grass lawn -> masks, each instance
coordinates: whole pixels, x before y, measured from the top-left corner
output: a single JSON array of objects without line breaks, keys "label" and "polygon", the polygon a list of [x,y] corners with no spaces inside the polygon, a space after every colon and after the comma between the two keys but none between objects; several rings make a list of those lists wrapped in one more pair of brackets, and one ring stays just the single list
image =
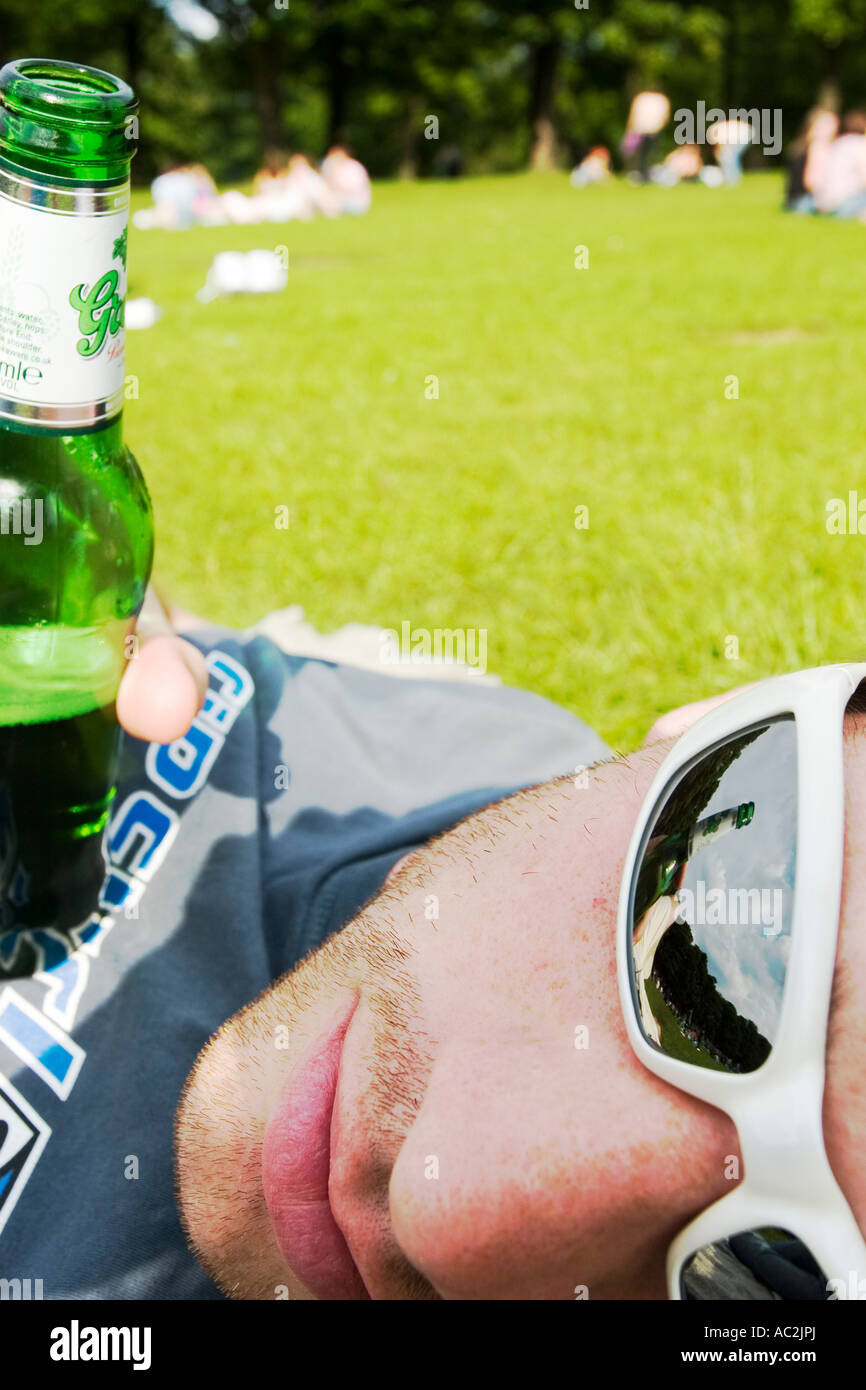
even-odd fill
[{"label": "grass lawn", "polygon": [[684,1035],[673,1013],[661,995],[652,978],[646,980],[647,997],[654,1017],[659,1025],[663,1050],[667,1055],[708,1069],[727,1072],[726,1068],[702,1048],[693,1043],[689,1038]]},{"label": "grass lawn", "polygon": [[[224,624],[247,625],[272,608],[296,602],[322,631],[353,621],[425,628],[486,628],[488,670],[573,708],[620,750],[640,741],[653,718],[671,706],[796,666],[861,657],[866,647],[865,537],[827,534],[826,503],[857,488],[865,500],[866,226],[781,215],[778,177],[754,175],[735,190],[614,187],[574,191],[563,174],[377,186],[369,216],[280,226],[130,233],[130,295],[152,295],[164,312],[154,329],[127,335],[127,372],[137,375],[140,395],[125,406],[126,433],[150,484],[158,519],[157,573],[170,597]],[[283,294],[198,304],[194,297],[217,250],[287,246],[290,284]],[[275,507],[290,508],[291,528],[275,529]],[[575,507],[589,508],[589,529],[575,529]],[[589,268],[574,268],[577,245],[588,247]],[[739,379],[739,399],[725,399],[729,376]],[[438,377],[439,399],[424,397],[430,376]],[[729,636],[738,639],[738,660],[725,654]]]}]

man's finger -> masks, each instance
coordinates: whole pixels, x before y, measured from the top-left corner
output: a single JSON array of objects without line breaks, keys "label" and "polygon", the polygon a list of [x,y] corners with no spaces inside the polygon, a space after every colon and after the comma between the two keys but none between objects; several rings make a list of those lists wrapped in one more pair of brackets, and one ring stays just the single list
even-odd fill
[{"label": "man's finger", "polygon": [[204,700],[208,684],[208,673],[204,658],[198,650],[185,640],[166,631],[151,635],[144,631],[122,679],[117,698],[118,719],[127,732],[143,740],[167,743],[183,735],[188,729]]},{"label": "man's finger", "polygon": [[131,735],[145,740],[166,743],[184,735],[203,702],[208,683],[208,675],[204,658],[197,649],[174,633],[167,609],[155,587],[150,585],[137,621],[133,647],[118,694],[117,711],[120,722]]}]

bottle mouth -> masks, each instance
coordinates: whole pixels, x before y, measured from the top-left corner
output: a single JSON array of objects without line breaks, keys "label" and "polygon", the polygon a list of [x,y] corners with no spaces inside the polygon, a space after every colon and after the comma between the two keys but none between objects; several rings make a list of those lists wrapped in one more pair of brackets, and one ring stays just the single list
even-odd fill
[{"label": "bottle mouth", "polygon": [[120,123],[137,107],[137,101],[131,88],[122,80],[102,70],[83,65],[48,59],[24,58],[9,62],[0,71],[0,102],[18,115],[34,118],[42,117],[113,127]]},{"label": "bottle mouth", "polygon": [[6,147],[7,157],[23,156],[26,162],[44,170],[46,163],[66,162],[79,168],[67,170],[74,177],[84,164],[92,175],[131,157],[135,151],[137,97],[125,81],[107,72],[81,64],[42,58],[23,58],[10,61],[0,69],[0,138]]}]

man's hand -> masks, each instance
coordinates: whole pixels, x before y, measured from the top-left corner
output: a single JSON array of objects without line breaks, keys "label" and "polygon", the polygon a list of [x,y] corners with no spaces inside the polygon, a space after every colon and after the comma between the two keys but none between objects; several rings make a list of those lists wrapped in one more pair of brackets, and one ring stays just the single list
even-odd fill
[{"label": "man's hand", "polygon": [[683,706],[664,714],[653,724],[644,741],[644,746],[679,736],[709,710],[751,687],[755,681],[717,696]]},{"label": "man's hand", "polygon": [[136,629],[139,640],[136,650],[128,662],[117,696],[117,711],[119,722],[128,733],[142,740],[169,743],[186,732],[203,703],[208,683],[208,675],[204,657],[194,646],[174,633],[167,614],[154,590],[149,587]]}]

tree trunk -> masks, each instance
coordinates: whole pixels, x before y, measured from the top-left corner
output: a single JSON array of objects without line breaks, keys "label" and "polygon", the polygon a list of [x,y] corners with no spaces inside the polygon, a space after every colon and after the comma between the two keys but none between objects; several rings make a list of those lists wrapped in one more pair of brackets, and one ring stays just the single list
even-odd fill
[{"label": "tree trunk", "polygon": [[[131,88],[138,94],[142,60],[143,39],[141,10],[125,16],[122,27],[122,42],[125,64],[125,79]],[[138,145],[138,158],[133,161],[131,177],[134,183],[149,183],[158,171],[158,166],[152,156],[148,147]]]},{"label": "tree trunk", "polygon": [[141,66],[142,30],[141,12],[137,11],[125,16],[122,28],[122,38],[126,72],[126,81],[137,93]]},{"label": "tree trunk", "polygon": [[259,125],[263,152],[270,150],[282,150],[284,146],[284,135],[279,88],[279,70],[273,59],[272,51],[268,43],[256,41],[250,44],[250,54],[254,99]]},{"label": "tree trunk", "polygon": [[842,45],[826,46],[825,44],[822,63],[823,75],[817,99],[817,105],[840,114],[842,109],[842,101],[840,75],[842,54],[841,53]]},{"label": "tree trunk", "polygon": [[423,123],[424,108],[422,99],[416,95],[408,100],[403,121],[401,137],[401,154],[397,177],[403,179],[417,179],[419,166],[418,145]]},{"label": "tree trunk", "polygon": [[559,37],[551,36],[533,49],[530,106],[531,138],[530,163],[531,169],[548,169],[556,166],[557,156],[557,143],[553,115],[556,76],[560,49]]},{"label": "tree trunk", "polygon": [[738,84],[739,66],[739,18],[736,0],[731,0],[723,49],[722,80],[721,100],[718,105],[726,108],[739,106],[739,99],[733,100],[739,90]]},{"label": "tree trunk", "polygon": [[326,75],[325,83],[327,110],[327,148],[345,144],[346,134],[350,73],[346,64],[342,36],[334,35],[329,43],[325,59]]}]

